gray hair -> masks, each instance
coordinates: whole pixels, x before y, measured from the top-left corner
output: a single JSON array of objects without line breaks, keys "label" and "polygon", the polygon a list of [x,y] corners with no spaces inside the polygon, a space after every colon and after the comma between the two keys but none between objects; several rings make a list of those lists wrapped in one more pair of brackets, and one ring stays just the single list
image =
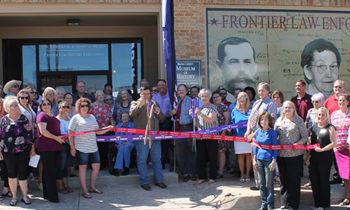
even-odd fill
[{"label": "gray hair", "polygon": [[66,93],[65,89],[62,87],[56,87],[56,93],[60,91],[64,92],[62,93],[65,94]]},{"label": "gray hair", "polygon": [[7,96],[7,98],[6,96],[3,104],[3,107],[6,113],[9,113],[9,106],[12,102],[16,102],[18,105],[18,101],[16,96]]},{"label": "gray hair", "polygon": [[[127,89],[120,89],[118,92],[117,98],[116,101],[117,103],[121,103],[122,101],[121,95],[122,91],[125,91],[127,94],[127,96],[130,103],[132,101],[132,97],[128,91]],[[146,78],[145,80],[147,81]]]},{"label": "gray hair", "polygon": [[212,95],[212,93],[209,89],[205,88],[202,88],[199,92],[198,96],[199,96],[200,98],[203,93],[208,93],[209,97],[213,96]]},{"label": "gray hair", "polygon": [[323,104],[324,104],[325,100],[325,97],[322,93],[318,92],[320,93],[313,94],[311,98],[312,101],[318,101]]},{"label": "gray hair", "polygon": [[95,93],[94,97],[97,99],[98,94],[102,93],[104,97],[105,95],[105,93],[101,90],[97,90]]},{"label": "gray hair", "polygon": [[261,86],[268,91],[270,91],[270,88],[268,83],[264,82],[260,82],[258,85],[258,88]]}]

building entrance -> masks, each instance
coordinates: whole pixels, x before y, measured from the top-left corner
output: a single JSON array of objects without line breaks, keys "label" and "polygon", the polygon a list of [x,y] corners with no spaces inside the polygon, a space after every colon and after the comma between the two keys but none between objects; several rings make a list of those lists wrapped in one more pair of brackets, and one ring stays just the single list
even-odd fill
[{"label": "building entrance", "polygon": [[89,88],[103,89],[106,83],[112,84],[115,93],[121,88],[129,89],[134,93],[139,87],[140,81],[143,76],[142,42],[142,38],[122,39],[102,39],[28,39],[24,40],[14,39],[3,39],[4,80],[17,79],[22,79],[24,85],[34,84],[41,93],[45,87],[49,86],[54,88],[58,87],[62,87],[68,92],[74,92],[77,81],[85,81],[87,90]]}]

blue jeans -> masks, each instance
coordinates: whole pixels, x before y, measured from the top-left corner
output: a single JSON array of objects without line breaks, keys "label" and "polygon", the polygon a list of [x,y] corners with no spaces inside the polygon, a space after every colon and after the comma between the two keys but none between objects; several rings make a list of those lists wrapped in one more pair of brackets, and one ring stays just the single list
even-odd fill
[{"label": "blue jeans", "polygon": [[78,161],[78,165],[86,165],[91,164],[100,163],[100,160],[99,151],[98,151],[91,153],[87,153],[81,152],[77,150],[76,151],[76,156]]},{"label": "blue jeans", "polygon": [[57,169],[58,174],[56,178],[58,179],[67,178],[68,176],[68,163],[70,159],[70,145],[68,143],[64,143],[63,145],[62,143],[63,149],[64,150],[60,152],[60,164],[58,170]]},{"label": "blue jeans", "polygon": [[262,160],[258,159],[257,161],[259,177],[260,177],[260,190],[261,198],[262,202],[261,207],[262,208],[274,209],[274,183],[273,181],[275,169],[274,171],[270,171],[269,164],[273,161]]},{"label": "blue jeans", "polygon": [[130,164],[130,155],[134,147],[134,143],[129,143],[131,144],[119,145],[117,146],[118,152],[116,157],[116,161],[114,167],[116,169],[123,169],[123,161],[125,165],[125,167],[129,168]]},{"label": "blue jeans", "polygon": [[147,184],[149,183],[148,174],[147,162],[148,154],[150,153],[152,164],[152,165],[154,172],[154,179],[155,183],[162,182],[163,180],[162,168],[161,159],[161,142],[158,140],[154,141],[153,139],[151,149],[149,149],[148,141],[145,145],[143,141],[135,141],[135,144],[137,152],[137,159],[138,169],[140,177],[140,184]]}]

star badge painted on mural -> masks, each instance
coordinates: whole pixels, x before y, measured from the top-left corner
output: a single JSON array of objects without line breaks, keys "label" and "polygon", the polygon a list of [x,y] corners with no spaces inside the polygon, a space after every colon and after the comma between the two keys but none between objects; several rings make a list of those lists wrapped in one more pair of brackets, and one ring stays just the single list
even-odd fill
[{"label": "star badge painted on mural", "polygon": [[219,21],[215,19],[215,16],[214,18],[210,20],[211,26],[213,26],[213,25],[217,26],[218,22]]}]

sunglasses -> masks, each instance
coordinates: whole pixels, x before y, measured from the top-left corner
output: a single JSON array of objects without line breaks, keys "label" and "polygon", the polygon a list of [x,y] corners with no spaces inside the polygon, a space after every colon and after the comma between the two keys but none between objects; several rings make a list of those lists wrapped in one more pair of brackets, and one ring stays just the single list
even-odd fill
[{"label": "sunglasses", "polygon": [[81,108],[85,108],[86,106],[86,108],[90,106],[88,105],[80,105]]},{"label": "sunglasses", "polygon": [[15,88],[19,88],[19,85],[16,84],[11,87]]},{"label": "sunglasses", "polygon": [[26,99],[27,99],[28,101],[29,97],[19,97],[21,100]]},{"label": "sunglasses", "polygon": [[67,109],[71,108],[69,107],[71,106],[62,106],[62,108]]},{"label": "sunglasses", "polygon": [[227,95],[227,93],[221,92],[218,94],[223,95]]},{"label": "sunglasses", "polygon": [[153,89],[152,92],[158,92],[158,90],[157,89]]},{"label": "sunglasses", "polygon": [[51,104],[49,103],[43,103],[42,106],[51,106]]}]

